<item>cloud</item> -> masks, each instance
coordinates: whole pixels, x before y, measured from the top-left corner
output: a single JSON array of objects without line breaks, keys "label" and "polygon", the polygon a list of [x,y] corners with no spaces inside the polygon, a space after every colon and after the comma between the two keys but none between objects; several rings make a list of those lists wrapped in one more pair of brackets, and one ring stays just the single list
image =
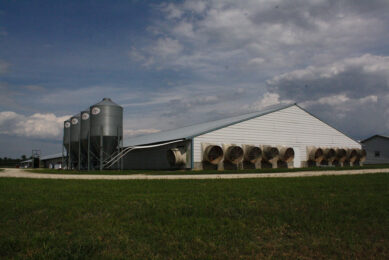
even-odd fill
[{"label": "cloud", "polygon": [[[292,1],[224,1],[213,0],[205,2],[199,1],[186,1],[179,3],[160,4],[156,9],[164,16],[156,21],[152,27],[159,33],[142,42],[142,47],[137,49],[143,58],[139,62],[150,64],[150,59],[155,69],[172,69],[177,70],[190,69],[194,73],[207,77],[216,73],[231,74],[232,71],[253,73],[256,69],[261,71],[262,76],[271,76],[291,69],[309,64],[324,64],[332,62],[340,57],[345,57],[360,53],[369,48],[379,47],[388,40],[385,37],[388,29],[388,25],[384,18],[389,6],[389,2],[377,0],[370,1],[368,6],[362,1],[312,1],[306,0]],[[166,60],[165,55],[174,50],[180,54],[178,58]],[[229,66],[229,71],[225,71],[225,66]],[[160,48],[162,52],[155,51]]]},{"label": "cloud", "polygon": [[62,136],[63,124],[64,120],[68,119],[71,116],[63,116],[57,117],[55,114],[49,113],[44,114],[38,113],[28,116],[23,115],[16,113],[12,111],[5,111],[0,113],[0,134],[3,134],[19,136],[34,138],[49,139],[60,139]]},{"label": "cloud", "polygon": [[41,94],[39,101],[40,104],[60,106],[72,107],[74,109],[75,105],[77,110],[82,110],[98,102],[103,98],[107,96],[117,100],[121,97],[126,96],[126,89],[121,87],[103,86],[89,86],[81,88],[73,89],[67,89],[56,91],[48,91],[48,93]]},{"label": "cloud", "polygon": [[34,91],[41,92],[47,90],[43,87],[38,85],[28,85],[23,87],[25,88],[25,89],[30,91]]},{"label": "cloud", "polygon": [[268,92],[264,94],[262,98],[255,102],[250,106],[250,110],[260,110],[268,106],[279,104],[285,104],[294,102],[291,100],[280,100],[280,98],[279,94],[275,93],[270,93]]},{"label": "cloud", "polygon": [[296,70],[276,76],[267,81],[268,95],[277,101],[293,100],[320,117],[344,130],[354,136],[366,137],[378,133],[389,133],[389,127],[389,56],[381,56],[366,54],[358,57],[341,59],[333,63],[321,66],[309,66],[304,69]]},{"label": "cloud", "polygon": [[389,56],[379,56],[366,54],[359,57],[343,59],[327,65],[321,66],[310,66],[304,69],[297,70],[277,76],[267,81],[268,89],[277,93],[283,98],[292,98],[300,102],[337,94],[342,94],[346,97],[360,98],[365,97],[373,93],[377,94],[386,93],[389,89]]},{"label": "cloud", "polygon": [[5,29],[1,29],[0,27],[0,37],[4,37],[8,35],[8,33]]},{"label": "cloud", "polygon": [[195,34],[193,30],[193,25],[190,23],[185,21],[181,21],[173,30],[173,34],[188,38],[192,38],[196,35]]},{"label": "cloud", "polygon": [[182,4],[182,8],[187,11],[192,12],[194,12],[198,14],[204,12],[205,8],[206,10],[206,5],[205,1],[197,0],[193,1],[191,0],[187,0]]},{"label": "cloud", "polygon": [[205,1],[197,0],[186,0],[181,3],[177,4],[169,3],[164,3],[160,5],[159,4],[159,8],[166,16],[169,19],[175,20],[180,18],[187,13],[192,13],[199,14],[205,11],[206,7],[206,5]]},{"label": "cloud", "polygon": [[3,60],[0,60],[0,75],[3,74],[7,73],[9,70],[10,66],[11,65]]},{"label": "cloud", "polygon": [[165,3],[160,6],[162,12],[163,11],[165,13],[168,19],[173,19],[180,18],[182,16],[183,12],[175,5],[171,3],[167,4]]},{"label": "cloud", "polygon": [[156,45],[152,48],[152,52],[159,55],[160,56],[166,58],[170,56],[179,54],[182,50],[183,48],[181,44],[180,44],[178,40],[172,39],[168,37],[163,37],[165,38],[159,38],[156,43]]},{"label": "cloud", "polygon": [[125,129],[123,134],[124,136],[124,138],[129,137],[137,136],[147,134],[156,133],[160,131],[161,130],[151,128],[149,129],[135,129],[137,130],[131,129]]}]

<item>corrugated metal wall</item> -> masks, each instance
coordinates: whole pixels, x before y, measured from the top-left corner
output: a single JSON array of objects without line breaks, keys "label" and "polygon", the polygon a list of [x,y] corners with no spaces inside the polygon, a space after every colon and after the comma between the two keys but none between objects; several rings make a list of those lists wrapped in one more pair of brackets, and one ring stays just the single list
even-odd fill
[{"label": "corrugated metal wall", "polygon": [[294,167],[300,167],[300,161],[306,161],[306,146],[361,148],[360,144],[296,106],[293,106],[279,111],[223,128],[194,138],[193,144],[194,162],[201,162],[202,158],[201,143],[207,143],[222,144],[230,143],[239,145],[243,144],[264,145],[280,145],[293,147],[295,151]]},{"label": "corrugated metal wall", "polygon": [[[172,169],[168,162],[167,157],[167,151],[172,148],[183,146],[187,146],[190,153],[191,147],[190,149],[191,141],[187,141],[185,142],[181,142],[160,147],[152,148],[148,149],[136,150],[129,152],[124,158],[123,165],[125,169]],[[182,168],[190,168],[191,166],[190,157],[188,153],[187,165]]]},{"label": "corrugated metal wall", "polygon": [[[375,137],[363,143],[363,148],[366,149],[367,155],[366,159],[365,164],[388,164],[389,162],[389,139],[384,138],[380,137]],[[378,152],[380,156],[376,156],[375,152]]]}]

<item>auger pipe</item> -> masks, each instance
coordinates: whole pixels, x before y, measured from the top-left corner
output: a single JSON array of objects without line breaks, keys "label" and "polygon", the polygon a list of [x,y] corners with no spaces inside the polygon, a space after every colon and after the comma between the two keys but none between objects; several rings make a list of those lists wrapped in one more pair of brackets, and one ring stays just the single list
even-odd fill
[{"label": "auger pipe", "polygon": [[130,146],[124,149],[123,152],[117,155],[115,160],[111,160],[111,162],[106,164],[104,167],[108,168],[110,167],[127,154],[131,151],[135,150],[152,148],[157,147],[163,146],[174,143],[180,142],[186,140],[184,139],[180,139],[178,140],[172,141],[159,144],[142,146]]}]

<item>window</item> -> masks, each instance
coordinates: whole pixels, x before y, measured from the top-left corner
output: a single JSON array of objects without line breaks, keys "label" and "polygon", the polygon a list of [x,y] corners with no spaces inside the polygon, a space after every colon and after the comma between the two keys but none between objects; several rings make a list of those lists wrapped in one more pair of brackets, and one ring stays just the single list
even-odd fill
[{"label": "window", "polygon": [[380,151],[375,151],[375,154],[374,152],[375,157],[380,157]]}]

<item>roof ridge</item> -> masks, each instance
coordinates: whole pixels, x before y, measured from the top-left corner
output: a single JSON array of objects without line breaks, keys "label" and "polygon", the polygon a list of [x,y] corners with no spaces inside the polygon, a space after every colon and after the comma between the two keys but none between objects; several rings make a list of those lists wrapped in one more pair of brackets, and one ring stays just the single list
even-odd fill
[{"label": "roof ridge", "polygon": [[365,139],[360,141],[362,143],[375,137],[381,137],[387,139],[389,139],[389,136],[379,134],[375,134]]}]

